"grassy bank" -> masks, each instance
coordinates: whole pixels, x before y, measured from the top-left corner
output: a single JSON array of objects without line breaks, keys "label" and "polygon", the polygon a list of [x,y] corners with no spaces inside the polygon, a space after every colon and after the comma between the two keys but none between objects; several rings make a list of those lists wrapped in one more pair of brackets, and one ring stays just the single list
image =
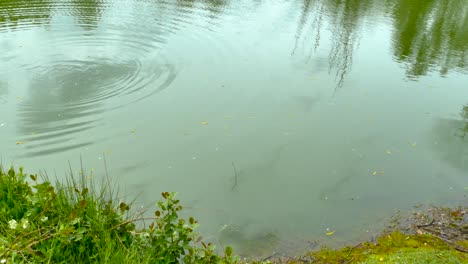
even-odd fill
[{"label": "grassy bank", "polygon": [[[109,185],[105,184],[97,190],[93,184],[83,177],[76,179],[70,176],[68,182],[52,184],[47,178],[39,179],[37,175],[26,175],[21,168],[17,171],[10,169],[6,172],[0,169],[0,263],[177,263],[182,261],[186,263],[235,263],[230,247],[226,248],[224,257],[214,253],[214,245],[206,244],[199,240],[195,230],[198,224],[192,217],[187,220],[179,218],[178,214],[182,208],[174,193],[163,193],[152,218],[129,215],[130,205],[118,201]],[[136,223],[144,220],[149,223],[146,228],[138,230]]]},{"label": "grassy bank", "polygon": [[[124,202],[118,202],[118,198],[108,184],[103,184],[98,188],[84,176],[76,177],[70,176],[67,181],[51,183],[49,179],[35,175],[28,175],[21,168],[17,170],[11,169],[7,171],[0,169],[0,263],[189,263],[240,263],[240,258],[234,255],[231,248],[227,246],[220,255],[213,245],[204,243],[196,232],[198,224],[193,218],[183,219],[179,217],[182,206],[174,193],[163,193],[161,201],[157,203],[153,217],[145,217],[129,213],[131,205]],[[299,258],[271,256],[269,259],[244,261],[254,263],[282,262],[287,263],[468,263],[468,255],[466,251],[468,231],[467,216],[462,208],[454,210],[441,209],[430,214],[417,214],[411,221],[411,228],[395,230],[382,235],[375,243],[364,243],[338,250],[326,249],[310,252]]]}]

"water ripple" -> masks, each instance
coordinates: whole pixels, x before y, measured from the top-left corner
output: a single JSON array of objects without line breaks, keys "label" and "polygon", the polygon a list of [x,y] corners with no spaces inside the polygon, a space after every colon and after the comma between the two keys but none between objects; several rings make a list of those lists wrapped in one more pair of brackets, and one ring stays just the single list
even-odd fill
[{"label": "water ripple", "polygon": [[[26,142],[24,156],[46,155],[94,144],[95,137],[84,137],[84,132],[98,126],[104,117],[104,113],[148,98],[168,88],[177,77],[179,61],[186,57],[185,45],[199,48],[200,54],[197,58],[212,64],[219,63],[219,58],[231,53],[229,43],[224,43],[217,32],[221,27],[221,15],[235,16],[227,0],[199,2],[187,0],[174,1],[142,0],[125,1],[87,0],[5,0],[0,2],[0,46],[3,50],[0,54],[0,67],[7,82],[13,83],[23,98],[16,103],[18,116],[18,141]],[[168,40],[177,35],[177,44],[169,49]]]},{"label": "water ripple", "polygon": [[[5,73],[17,83],[20,75],[24,80],[25,98],[17,103],[18,118],[19,142],[26,142],[23,156],[34,156],[50,154],[90,145],[94,140],[82,136],[84,131],[92,129],[98,125],[103,113],[149,97],[167,88],[177,76],[177,68],[172,58],[165,53],[164,45],[168,32],[162,23],[142,26],[134,14],[119,11],[120,19],[116,21],[103,17],[110,7],[105,1],[90,1],[21,1],[2,1],[0,6],[6,15],[0,17],[0,36],[7,49],[0,55]],[[32,43],[23,38],[20,43],[15,43],[15,36],[31,34],[37,34]]]}]

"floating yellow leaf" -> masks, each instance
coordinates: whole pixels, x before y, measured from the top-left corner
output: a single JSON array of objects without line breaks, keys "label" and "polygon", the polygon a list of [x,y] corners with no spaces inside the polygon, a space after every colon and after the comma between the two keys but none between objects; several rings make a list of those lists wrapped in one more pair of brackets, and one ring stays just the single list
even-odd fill
[{"label": "floating yellow leaf", "polygon": [[372,172],[372,175],[375,176],[378,174],[382,174],[381,175],[385,173],[384,171],[378,171],[376,170]]},{"label": "floating yellow leaf", "polygon": [[16,141],[16,145],[19,145],[24,144],[24,141]]},{"label": "floating yellow leaf", "polygon": [[201,122],[201,125],[207,125],[209,123],[205,121],[206,122]]},{"label": "floating yellow leaf", "polygon": [[329,231],[331,232],[328,232],[327,231],[326,236],[331,236],[336,232],[334,231]]}]

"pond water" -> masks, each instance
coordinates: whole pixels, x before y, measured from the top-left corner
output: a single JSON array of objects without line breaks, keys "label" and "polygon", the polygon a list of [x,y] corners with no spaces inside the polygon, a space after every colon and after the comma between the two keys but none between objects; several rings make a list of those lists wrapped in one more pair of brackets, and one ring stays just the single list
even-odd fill
[{"label": "pond water", "polygon": [[[119,185],[123,199],[136,199],[136,205],[152,207],[162,191],[177,191],[188,213],[200,219],[202,232],[207,239],[223,244],[235,244],[246,253],[260,254],[285,248],[296,249],[310,241],[338,242],[364,238],[398,209],[407,209],[419,203],[460,204],[468,192],[468,5],[467,0],[341,0],[291,0],[281,1],[235,0],[101,0],[1,0],[0,6],[0,154],[3,164],[23,165],[30,172],[45,171],[52,176],[80,170],[80,160],[93,177],[100,178],[108,173]],[[264,251],[246,251],[241,244]]]}]

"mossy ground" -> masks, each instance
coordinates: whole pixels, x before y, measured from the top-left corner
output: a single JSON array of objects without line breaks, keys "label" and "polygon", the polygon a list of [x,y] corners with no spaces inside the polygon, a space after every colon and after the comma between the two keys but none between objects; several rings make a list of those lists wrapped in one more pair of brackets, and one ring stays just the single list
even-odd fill
[{"label": "mossy ground", "polygon": [[348,247],[338,250],[323,249],[319,251],[309,253],[310,259],[315,263],[468,263],[468,254],[457,250],[442,240],[429,234],[417,235],[407,235],[397,231],[393,232],[379,237],[376,243],[362,243],[356,246]]}]

